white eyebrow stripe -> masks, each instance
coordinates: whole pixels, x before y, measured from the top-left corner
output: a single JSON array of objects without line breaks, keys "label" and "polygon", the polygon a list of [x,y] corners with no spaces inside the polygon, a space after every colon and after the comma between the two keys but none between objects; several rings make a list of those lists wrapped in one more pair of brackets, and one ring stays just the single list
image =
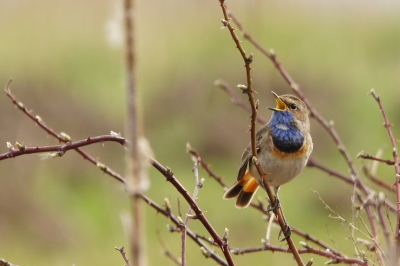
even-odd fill
[{"label": "white eyebrow stripe", "polygon": [[275,126],[279,129],[284,130],[289,130],[289,127],[284,124],[278,124]]}]

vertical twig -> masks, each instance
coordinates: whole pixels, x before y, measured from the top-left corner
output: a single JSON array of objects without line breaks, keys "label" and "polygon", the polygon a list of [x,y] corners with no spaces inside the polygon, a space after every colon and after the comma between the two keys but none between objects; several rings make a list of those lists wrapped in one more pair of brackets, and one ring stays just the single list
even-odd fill
[{"label": "vertical twig", "polygon": [[126,264],[124,265],[127,266],[131,266],[129,260],[126,256],[126,251],[125,253],[124,247],[119,248],[115,247],[116,250],[120,252]]},{"label": "vertical twig", "polygon": [[135,67],[136,63],[135,50],[134,19],[134,0],[124,0],[125,41],[126,49],[125,57],[126,63],[126,74],[127,82],[126,86],[127,112],[127,138],[130,143],[127,164],[128,172],[130,177],[128,180],[128,191],[131,197],[132,225],[129,240],[130,240],[132,263],[133,266],[145,266],[147,263],[145,255],[144,232],[144,225],[143,204],[139,199],[139,195],[141,188],[141,182],[142,164],[140,160],[139,147],[138,142],[140,134],[141,126],[138,114],[138,104],[136,82],[136,71]]},{"label": "vertical twig", "polygon": [[[250,128],[251,140],[252,153],[253,157],[252,163],[254,163],[256,167],[264,186],[270,200],[272,206],[275,205],[276,199],[269,184],[268,180],[264,178],[266,174],[263,169],[257,158],[256,135],[255,125],[256,125],[258,110],[258,101],[255,101],[254,96],[254,91],[252,87],[253,84],[251,76],[251,64],[253,60],[253,54],[247,55],[242,46],[239,39],[235,33],[235,29],[233,27],[230,23],[230,18],[228,17],[227,10],[225,3],[225,0],[219,0],[222,10],[224,17],[221,21],[224,27],[228,28],[232,38],[244,61],[246,71],[247,85],[241,85],[237,86],[242,90],[243,93],[247,94],[250,103],[251,111],[251,124]],[[286,240],[291,251],[298,265],[305,266],[296,247],[291,237],[285,235]],[[281,206],[275,211],[274,211],[282,231],[283,232],[287,231],[287,226]]]},{"label": "vertical twig", "polygon": [[[191,207],[189,207],[184,224],[182,226],[182,257],[181,261],[182,261],[181,265],[184,266],[186,265],[186,236],[189,219],[193,216]],[[198,168],[201,161],[201,157],[198,157],[196,162],[195,163],[193,170],[195,178],[195,187],[192,198],[195,202],[197,200],[197,196],[200,189],[203,185],[204,180],[199,180]]]},{"label": "vertical twig", "polygon": [[400,232],[399,234],[400,226],[400,182],[399,184],[400,175],[399,158],[398,156],[396,140],[391,130],[391,125],[388,120],[386,113],[383,106],[379,94],[378,96],[372,88],[370,93],[378,103],[379,107],[384,119],[384,125],[388,132],[392,145],[393,149],[393,153],[395,172],[396,187],[397,197],[397,220],[396,225],[395,238],[396,244],[394,245],[395,249],[393,256],[396,264],[400,255]]}]

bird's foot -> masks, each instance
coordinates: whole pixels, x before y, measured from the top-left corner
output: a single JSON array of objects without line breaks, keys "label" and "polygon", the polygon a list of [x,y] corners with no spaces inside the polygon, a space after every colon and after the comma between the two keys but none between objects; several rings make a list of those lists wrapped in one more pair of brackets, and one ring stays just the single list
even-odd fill
[{"label": "bird's foot", "polygon": [[275,213],[278,209],[280,206],[280,201],[278,197],[277,196],[273,196],[275,197],[275,201],[273,205],[273,206],[270,204],[267,209],[267,212],[269,212],[273,211]]}]

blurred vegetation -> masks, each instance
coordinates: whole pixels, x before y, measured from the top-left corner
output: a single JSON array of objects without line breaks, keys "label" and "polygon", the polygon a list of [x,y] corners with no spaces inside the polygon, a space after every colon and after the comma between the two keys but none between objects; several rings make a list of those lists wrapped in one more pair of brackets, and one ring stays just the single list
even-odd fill
[{"label": "blurred vegetation", "polygon": [[[267,48],[274,48],[279,59],[322,115],[333,122],[359,169],[362,161],[354,158],[361,149],[374,155],[379,148],[385,148],[383,158],[391,158],[390,144],[377,104],[367,94],[372,87],[381,96],[396,136],[400,136],[399,88],[400,58],[400,6],[398,2],[352,1],[276,1],[237,0],[226,2],[249,33]],[[154,1],[137,1],[138,80],[146,135],[159,162],[170,167],[190,192],[194,188],[193,165],[184,148],[188,141],[227,183],[234,182],[242,150],[249,142],[247,113],[233,105],[228,97],[212,84],[221,77],[234,87],[239,83],[245,83],[243,64],[227,30],[221,30],[221,12],[217,1]],[[119,45],[120,1],[61,1],[40,0],[26,1],[2,0],[0,5],[0,82],[4,84],[13,77],[12,92],[55,130],[66,132],[75,140],[91,136],[124,131],[125,104],[123,47]],[[113,246],[128,246],[121,219],[128,211],[127,197],[119,184],[84,161],[75,152],[69,152],[62,158],[42,161],[34,154],[0,162],[0,256],[18,265],[123,265],[123,260]],[[352,187],[315,169],[306,169],[299,177],[281,189],[280,197],[289,224],[302,229],[329,243],[333,239],[338,248],[351,257],[354,253],[347,229],[328,217],[328,213],[310,188],[317,190],[331,207],[350,220]],[[198,202],[220,235],[226,226],[230,231],[230,244],[235,247],[261,246],[260,240],[265,237],[266,224],[253,209],[236,210],[232,201],[222,201],[222,189],[201,170],[200,175],[206,178],[205,186],[201,189]],[[29,145],[48,145],[57,143],[14,108],[4,94],[0,99],[0,139],[3,153],[7,151],[5,143],[19,141]],[[269,61],[244,40],[245,51],[254,53],[253,80],[260,103],[260,114],[268,119],[270,112],[265,108],[275,105],[270,90],[283,94],[292,92]],[[146,206],[149,265],[175,265],[163,255],[155,231],[159,230],[171,251],[180,256],[180,237],[166,230],[167,220]],[[313,158],[347,175],[348,167],[325,131],[313,120],[312,131],[314,143]],[[124,173],[124,150],[116,144],[107,144],[84,148],[119,173]],[[279,265],[293,262],[290,255],[265,252],[234,257],[238,265]],[[178,195],[164,177],[151,169],[152,187],[147,194],[162,205],[164,197],[169,197],[176,211]],[[202,257],[197,246],[189,241],[188,263],[192,265],[215,264]],[[383,165],[378,168],[379,177],[389,183],[394,181],[394,168]],[[207,234],[197,221],[192,221],[189,226],[201,234]],[[327,260],[305,253],[303,260],[313,257],[317,266]],[[272,239],[277,244],[278,229],[274,229]]]}]

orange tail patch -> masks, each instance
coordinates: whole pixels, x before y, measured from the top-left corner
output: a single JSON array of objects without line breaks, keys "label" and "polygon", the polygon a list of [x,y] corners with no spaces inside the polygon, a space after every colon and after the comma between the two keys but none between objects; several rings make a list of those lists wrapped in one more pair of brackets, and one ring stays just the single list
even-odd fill
[{"label": "orange tail patch", "polygon": [[248,207],[258,188],[259,187],[257,182],[255,178],[251,175],[249,171],[247,171],[242,179],[234,183],[233,186],[226,191],[223,197],[223,199],[228,199],[235,198],[237,197],[235,206],[238,208],[244,208]]}]

